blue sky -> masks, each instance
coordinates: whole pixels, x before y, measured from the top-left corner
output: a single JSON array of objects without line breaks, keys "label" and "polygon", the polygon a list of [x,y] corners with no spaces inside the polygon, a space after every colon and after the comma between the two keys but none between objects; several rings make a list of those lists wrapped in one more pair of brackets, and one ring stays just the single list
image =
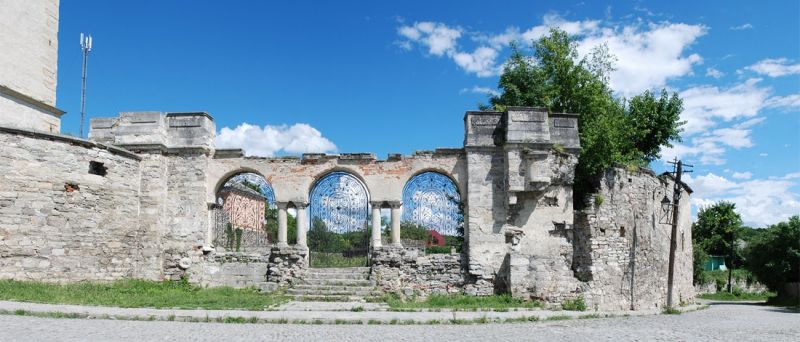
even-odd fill
[{"label": "blue sky", "polygon": [[[697,207],[723,199],[735,202],[747,224],[758,226],[774,223],[800,211],[800,4],[796,1],[772,1],[767,4],[740,1],[600,2],[511,2],[488,4],[475,1],[432,2],[408,1],[391,6],[380,2],[309,2],[275,3],[251,1],[212,2],[208,1],[61,1],[57,106],[68,112],[63,118],[63,132],[78,133],[81,54],[78,42],[79,32],[90,32],[95,39],[90,58],[87,109],[89,117],[114,116],[121,111],[207,111],[213,115],[220,133],[218,145],[244,147],[249,154],[278,155],[308,152],[375,152],[380,159],[393,152],[408,154],[419,149],[462,146],[464,114],[496,89],[497,75],[508,53],[508,42],[515,39],[525,45],[552,25],[561,27],[578,37],[581,52],[605,42],[618,60],[610,82],[619,96],[631,96],[644,90],[665,88],[682,94],[687,124],[683,142],[664,152],[665,159],[677,155],[696,166],[689,180],[696,192],[692,200]],[[652,165],[658,173],[666,169],[660,160]]]}]

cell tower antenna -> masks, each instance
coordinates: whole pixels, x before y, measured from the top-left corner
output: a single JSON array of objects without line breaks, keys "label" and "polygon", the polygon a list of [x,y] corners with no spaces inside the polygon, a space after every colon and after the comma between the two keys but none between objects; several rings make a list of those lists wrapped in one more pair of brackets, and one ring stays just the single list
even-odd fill
[{"label": "cell tower antenna", "polygon": [[84,134],[85,114],[86,83],[87,76],[88,60],[89,53],[92,48],[92,36],[87,34],[81,33],[80,36],[80,45],[82,49],[83,55],[82,79],[81,102],[81,110],[80,133],[80,137],[85,138]]}]

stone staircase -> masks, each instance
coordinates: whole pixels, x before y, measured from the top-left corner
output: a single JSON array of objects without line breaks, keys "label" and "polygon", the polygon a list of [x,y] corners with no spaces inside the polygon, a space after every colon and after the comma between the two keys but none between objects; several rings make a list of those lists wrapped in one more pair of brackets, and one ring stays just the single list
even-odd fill
[{"label": "stone staircase", "polygon": [[347,268],[309,268],[306,277],[293,285],[287,290],[287,294],[295,296],[298,300],[315,301],[361,301],[367,298],[380,296],[380,292],[375,289],[375,281],[369,279],[370,273],[370,267],[351,267]]}]

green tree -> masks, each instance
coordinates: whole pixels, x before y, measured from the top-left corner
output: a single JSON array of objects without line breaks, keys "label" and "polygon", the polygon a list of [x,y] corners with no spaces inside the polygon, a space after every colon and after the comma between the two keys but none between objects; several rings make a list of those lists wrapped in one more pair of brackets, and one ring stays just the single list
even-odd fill
[{"label": "green tree", "polygon": [[783,294],[785,290],[784,285],[788,282],[800,282],[800,216],[791,216],[788,221],[778,223],[767,228],[761,233],[755,236],[753,240],[749,243],[745,251],[746,259],[746,266],[756,277],[760,282],[779,294]]},{"label": "green tree", "polygon": [[[721,201],[711,206],[699,210],[697,220],[692,226],[693,248],[700,249],[708,255],[727,255],[727,265],[729,270],[728,291],[732,291],[731,284],[731,279],[736,250],[737,232],[741,230],[742,221],[740,215],[736,212],[734,203]],[[695,262],[695,268],[699,264]]]},{"label": "green tree", "polygon": [[616,164],[642,166],[659,157],[660,147],[669,146],[671,141],[679,141],[682,122],[678,119],[682,108],[682,100],[674,93],[670,95],[664,89],[658,98],[648,91],[634,97],[629,101],[615,97],[609,85],[609,78],[615,59],[605,46],[599,46],[582,59],[578,59],[577,45],[573,38],[560,29],[552,28],[549,35],[533,43],[533,56],[526,55],[513,43],[512,52],[498,83],[500,94],[490,99],[490,106],[479,105],[482,110],[503,110],[508,106],[527,106],[544,107],[553,112],[568,112],[580,114],[579,131],[582,150],[576,170],[576,205],[582,205],[583,196],[595,188],[594,180],[599,173]]}]

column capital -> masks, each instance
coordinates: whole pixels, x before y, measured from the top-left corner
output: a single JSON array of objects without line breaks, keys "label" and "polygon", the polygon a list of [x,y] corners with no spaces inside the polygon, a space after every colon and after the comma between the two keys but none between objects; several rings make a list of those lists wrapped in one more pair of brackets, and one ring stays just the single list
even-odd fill
[{"label": "column capital", "polygon": [[402,201],[386,201],[387,204],[393,209],[399,209],[401,206],[402,208]]},{"label": "column capital", "polygon": [[386,201],[370,201],[370,205],[371,205],[373,209],[377,207],[378,208],[382,208],[385,202]]},{"label": "column capital", "polygon": [[306,202],[292,202],[294,205],[296,209],[306,209],[310,204]]},{"label": "column capital", "polygon": [[288,202],[277,202],[276,200],[275,204],[278,209],[282,209],[284,210],[288,208]]}]

